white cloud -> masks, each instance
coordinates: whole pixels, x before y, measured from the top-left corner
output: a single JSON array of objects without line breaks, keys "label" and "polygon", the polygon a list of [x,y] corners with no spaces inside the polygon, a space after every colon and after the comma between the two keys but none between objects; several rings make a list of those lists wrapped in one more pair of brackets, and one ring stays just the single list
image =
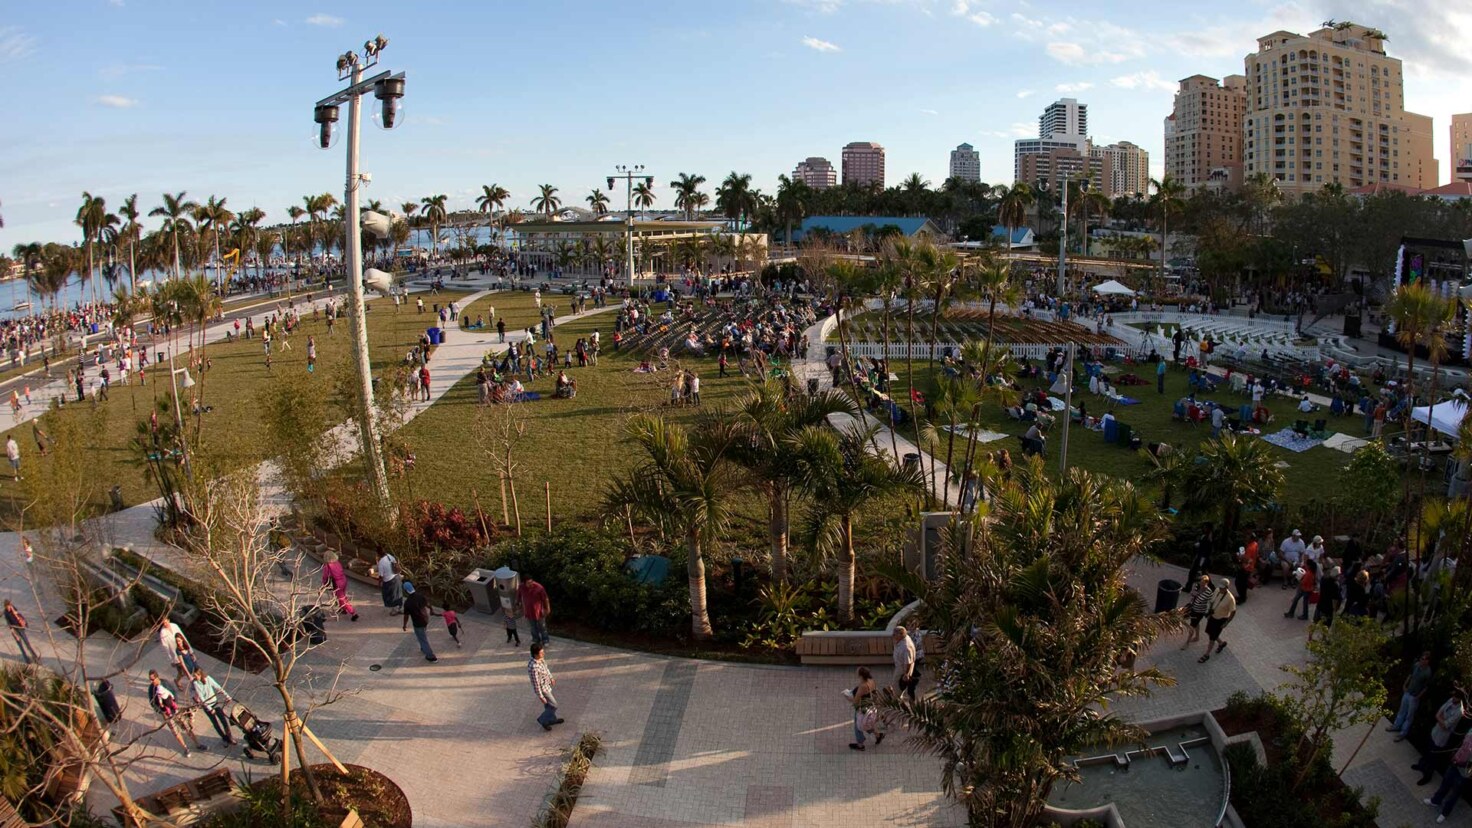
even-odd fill
[{"label": "white cloud", "polygon": [[983,27],[989,27],[997,22],[994,16],[984,11],[977,11],[967,16],[968,20],[977,25]]},{"label": "white cloud", "polygon": [[1018,90],[1016,94],[1017,99],[1025,99],[1035,94],[1035,90],[1029,89]]},{"label": "white cloud", "polygon": [[996,17],[983,9],[977,7],[976,3],[969,0],[954,0],[951,10],[952,15],[965,18],[980,27],[989,27],[998,22]]},{"label": "white cloud", "polygon": [[318,13],[306,18],[305,22],[310,25],[326,27],[340,27],[346,21],[342,18],[324,13]]},{"label": "white cloud", "polygon": [[120,8],[124,6],[124,0],[108,0],[108,3],[113,6]]},{"label": "white cloud", "polygon": [[1090,82],[1079,82],[1075,83],[1062,83],[1055,86],[1056,91],[1062,93],[1075,93],[1085,91],[1094,87],[1094,84]]},{"label": "white cloud", "polygon": [[939,111],[932,109],[921,109],[918,111],[922,114],[933,116],[939,116]]},{"label": "white cloud", "polygon": [[273,24],[279,27],[287,27],[288,25],[286,21],[282,19],[277,18],[273,20]]},{"label": "white cloud", "polygon": [[1135,56],[1127,51],[1119,51],[1098,46],[1087,47],[1076,42],[1056,41],[1047,44],[1046,51],[1050,56],[1062,63],[1075,66],[1082,65],[1113,64],[1124,62]]},{"label": "white cloud", "polygon": [[20,60],[29,56],[35,52],[37,37],[28,34],[18,27],[14,26],[0,26],[0,63]]},{"label": "white cloud", "polygon": [[1015,122],[1004,130],[998,130],[982,131],[983,135],[999,138],[1011,139],[1036,137],[1038,133],[1038,125],[1020,122]]},{"label": "white cloud", "polygon": [[125,109],[135,107],[138,103],[138,99],[117,95],[108,94],[99,96],[95,99],[95,103],[110,108]]},{"label": "white cloud", "polygon": [[838,10],[843,4],[843,0],[784,0],[785,3],[796,6],[812,10],[822,14],[830,14]]},{"label": "white cloud", "polygon": [[1155,90],[1173,92],[1177,90],[1178,85],[1162,78],[1157,70],[1151,69],[1113,78],[1110,82],[1114,86],[1127,89],[1134,89]]},{"label": "white cloud", "polygon": [[834,43],[810,36],[806,36],[802,39],[802,43],[809,48],[822,53],[828,53],[841,51],[840,47]]}]

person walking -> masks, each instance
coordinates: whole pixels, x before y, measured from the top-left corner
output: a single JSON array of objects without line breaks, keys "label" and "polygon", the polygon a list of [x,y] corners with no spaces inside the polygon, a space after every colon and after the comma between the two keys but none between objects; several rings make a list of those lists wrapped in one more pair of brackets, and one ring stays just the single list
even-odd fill
[{"label": "person walking", "polygon": [[1398,712],[1387,732],[1397,732],[1394,741],[1399,742],[1407,739],[1418,706],[1429,686],[1432,674],[1430,651],[1423,651],[1403,685],[1403,692]]},{"label": "person walking", "polygon": [[386,550],[376,563],[376,573],[380,584],[382,600],[385,607],[390,609],[390,614],[399,614],[403,603],[402,584],[402,576],[398,568],[398,560]]},{"label": "person walking", "polygon": [[150,706],[164,721],[166,728],[176,737],[186,758],[192,755],[185,738],[186,733],[196,749],[203,751],[207,749],[199,740],[193,729],[191,716],[187,710],[182,710],[178,704],[175,694],[161,680],[159,673],[155,670],[149,670],[149,680],[148,697]]},{"label": "person walking", "polygon": [[426,363],[420,367],[418,374],[420,389],[420,397],[422,401],[429,401],[431,398],[431,375]]},{"label": "person walking", "polygon": [[873,734],[875,747],[879,746],[884,738],[876,705],[877,685],[871,671],[867,667],[861,666],[857,670],[858,684],[850,690],[844,691],[852,704],[854,742],[849,744],[849,748],[856,751],[865,751],[866,734]]},{"label": "person walking", "polygon": [[1460,692],[1454,690],[1452,694],[1437,711],[1426,750],[1422,753],[1418,762],[1412,765],[1413,769],[1422,771],[1422,776],[1415,782],[1419,786],[1428,784],[1437,771],[1444,771],[1455,749],[1451,739],[1461,724],[1466,713]]},{"label": "person walking", "polygon": [[192,693],[195,700],[227,747],[235,744],[229,718],[224,707],[225,703],[233,701],[213,677],[207,675],[202,668],[196,667],[193,672]]},{"label": "person walking", "polygon": [[1163,359],[1159,359],[1156,364],[1157,383],[1158,393],[1165,394],[1165,384],[1167,369],[1167,362]]},{"label": "person walking", "polygon": [[1221,638],[1222,632],[1235,616],[1238,603],[1232,593],[1230,583],[1226,578],[1222,578],[1217,584],[1208,606],[1206,622],[1207,643],[1205,653],[1198,659],[1198,663],[1204,663],[1211,657],[1213,644],[1218,654],[1226,647],[1228,642]]},{"label": "person walking", "polygon": [[504,317],[496,320],[496,331],[497,329],[500,344],[504,344],[506,340],[505,332],[506,328]]},{"label": "person walking", "polygon": [[309,373],[313,373],[316,360],[317,360],[317,348],[314,336],[309,334],[307,341],[307,351],[306,355],[307,365],[307,369]]},{"label": "person walking", "polygon": [[159,643],[170,663],[175,668],[176,674],[175,685],[182,690],[189,679],[189,675],[181,660],[178,648],[178,641],[182,638],[187,641],[181,628],[166,615],[160,621],[158,633]]},{"label": "person walking", "polygon": [[322,569],[322,584],[331,587],[335,595],[339,608],[339,613],[349,615],[351,621],[355,622],[359,620],[359,615],[351,603],[347,591],[348,578],[337,552],[328,550],[325,554]]},{"label": "person walking", "polygon": [[1298,620],[1307,620],[1312,596],[1318,591],[1317,580],[1317,565],[1315,561],[1303,558],[1301,567],[1294,571],[1298,579],[1298,587],[1288,611],[1284,613],[1284,618],[1293,618],[1301,599],[1303,602],[1303,611]]},{"label": "person walking", "polygon": [[905,693],[909,690],[912,681],[918,684],[918,679],[915,675],[914,670],[916,659],[916,649],[909,636],[907,628],[903,626],[896,626],[892,634],[894,645],[892,656],[896,693]]},{"label": "person walking", "polygon": [[427,661],[434,662],[438,660],[432,649],[428,639],[427,627],[433,613],[428,600],[423,593],[418,592],[412,583],[405,581],[402,587],[405,595],[403,610],[404,617],[400,630],[407,630],[412,622],[413,631],[422,653]]},{"label": "person walking", "polygon": [[1424,804],[1441,809],[1436,820],[1437,824],[1444,824],[1461,796],[1461,790],[1469,776],[1472,776],[1472,732],[1468,732],[1452,759],[1450,765],[1445,772],[1442,783],[1432,797],[1423,800]]},{"label": "person walking", "polygon": [[10,599],[5,599],[3,605],[4,618],[17,645],[23,660],[28,664],[40,664],[40,656],[28,638],[28,623],[24,616],[14,605]]},{"label": "person walking", "polygon": [[544,648],[550,641],[547,626],[547,619],[550,614],[550,600],[544,587],[529,575],[518,588],[518,596],[523,616],[527,619],[530,629],[531,639],[534,644],[541,644]]},{"label": "person walking", "polygon": [[1315,624],[1322,622],[1326,627],[1332,626],[1335,613],[1341,600],[1341,590],[1339,581],[1340,567],[1334,566],[1328,570],[1319,585],[1319,598],[1315,606],[1314,619]]},{"label": "person walking", "polygon": [[22,478],[20,473],[21,457],[19,446],[13,434],[6,438],[5,450],[7,458],[12,469],[13,474],[15,481],[20,481]]},{"label": "person walking", "polygon": [[1202,574],[1198,576],[1196,580],[1192,585],[1186,609],[1189,627],[1187,639],[1180,649],[1185,650],[1200,639],[1200,624],[1207,615],[1213,591],[1209,575]]},{"label": "person walking", "polygon": [[449,604],[443,604],[441,614],[445,622],[447,630],[451,637],[455,641],[457,648],[464,647],[460,637],[461,627],[458,618],[458,614],[453,610]]},{"label": "person walking", "polygon": [[550,731],[553,725],[564,723],[564,719],[557,716],[558,703],[554,695],[555,679],[545,661],[543,643],[533,642],[529,647],[530,656],[528,664],[528,672],[534,692],[543,706],[543,712],[537,717],[537,721],[545,731]]}]

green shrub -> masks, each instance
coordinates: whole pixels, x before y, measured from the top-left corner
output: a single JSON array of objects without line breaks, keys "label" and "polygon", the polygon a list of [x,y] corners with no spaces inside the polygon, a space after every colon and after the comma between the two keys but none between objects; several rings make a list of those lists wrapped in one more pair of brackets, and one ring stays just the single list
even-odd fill
[{"label": "green shrub", "polygon": [[[1291,790],[1298,766],[1293,761],[1269,768],[1259,763],[1255,750],[1248,742],[1237,742],[1226,747],[1222,754],[1231,774],[1231,802],[1244,824],[1256,828],[1374,828],[1378,811],[1378,797],[1364,804],[1359,789],[1341,787],[1327,757],[1320,757],[1306,779],[1301,793]],[[1278,742],[1286,747],[1285,755],[1292,755],[1299,733],[1270,696],[1247,697],[1239,692],[1228,699],[1228,709],[1247,714],[1269,709],[1277,716]],[[1341,806],[1337,815],[1320,814],[1320,807],[1337,797]]]}]

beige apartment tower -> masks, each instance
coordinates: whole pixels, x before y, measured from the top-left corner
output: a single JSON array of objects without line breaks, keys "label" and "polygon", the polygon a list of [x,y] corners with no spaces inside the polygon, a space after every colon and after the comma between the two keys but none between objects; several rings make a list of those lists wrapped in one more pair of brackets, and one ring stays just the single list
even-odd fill
[{"label": "beige apartment tower", "polygon": [[1143,195],[1147,193],[1150,180],[1149,171],[1149,156],[1147,151],[1129,141],[1120,141],[1110,145],[1091,147],[1090,156],[1101,160],[1102,192],[1110,198],[1131,195]]},{"label": "beige apartment tower", "polygon": [[1203,75],[1193,75],[1180,81],[1171,116],[1166,121],[1164,172],[1192,190],[1208,186],[1235,190],[1240,188],[1243,178],[1243,121],[1246,105],[1246,77],[1232,74],[1220,80]]},{"label": "beige apartment tower", "polygon": [[1453,181],[1472,181],[1472,113],[1452,115],[1451,132],[1451,164]]},{"label": "beige apartment tower", "polygon": [[861,186],[876,185],[882,189],[885,184],[885,150],[881,145],[871,142],[854,142],[845,146],[842,151],[842,180],[844,184],[856,184]]},{"label": "beige apartment tower", "polygon": [[792,175],[792,180],[802,182],[812,189],[820,190],[835,186],[837,182],[837,173],[831,162],[822,157],[809,157],[797,164]]},{"label": "beige apartment tower", "polygon": [[1430,147],[1430,119],[1404,111],[1402,61],[1385,55],[1385,36],[1377,30],[1354,24],[1342,24],[1303,35],[1281,30],[1258,38],[1258,50],[1245,58],[1246,96],[1243,136],[1244,176],[1266,173],[1276,178],[1284,194],[1302,194],[1335,182],[1350,190],[1374,184],[1393,184],[1417,188],[1436,187],[1436,163]]}]

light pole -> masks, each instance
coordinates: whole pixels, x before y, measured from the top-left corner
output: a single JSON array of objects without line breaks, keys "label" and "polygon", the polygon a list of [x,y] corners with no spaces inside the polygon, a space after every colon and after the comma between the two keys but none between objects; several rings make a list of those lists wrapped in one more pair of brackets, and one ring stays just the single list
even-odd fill
[{"label": "light pole", "polygon": [[634,277],[632,188],[634,179],[642,179],[646,186],[652,186],[653,177],[644,173],[644,166],[641,164],[632,166],[616,165],[616,173],[607,177],[608,191],[613,192],[616,181],[623,180],[626,185],[627,212],[626,225],[626,257],[628,287],[632,290]]},{"label": "light pole", "polygon": [[313,118],[319,125],[319,147],[330,148],[333,125],[338,119],[339,106],[346,102],[349,108],[345,195],[347,243],[345,267],[352,298],[351,317],[354,336],[354,353],[358,371],[358,417],[364,462],[375,495],[381,505],[388,506],[390,498],[380,443],[367,336],[363,285],[359,193],[360,186],[367,179],[358,172],[361,97],[371,90],[382,105],[382,124],[386,129],[395,127],[405,86],[404,73],[381,72],[365,79],[363,71],[377,65],[379,55],[389,42],[381,35],[363,44],[367,62],[353,51],[345,52],[336,62],[340,80],[349,80],[349,86],[316,103]]},{"label": "light pole", "polygon": [[[1072,176],[1064,175],[1062,183],[1062,216],[1057,283],[1057,289],[1058,297],[1061,301],[1066,291],[1066,254],[1068,223],[1068,204],[1069,186]],[[1087,177],[1079,179],[1081,195],[1088,190],[1089,183]]]}]

